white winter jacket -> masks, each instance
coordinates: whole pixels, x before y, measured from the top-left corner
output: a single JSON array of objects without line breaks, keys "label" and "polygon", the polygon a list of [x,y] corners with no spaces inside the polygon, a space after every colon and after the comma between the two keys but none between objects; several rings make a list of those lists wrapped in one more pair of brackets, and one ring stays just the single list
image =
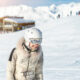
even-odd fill
[{"label": "white winter jacket", "polygon": [[39,49],[33,52],[28,49],[25,45],[25,41],[24,38],[21,38],[18,43],[15,49],[13,49],[9,58],[9,59],[7,67],[7,80],[43,80],[43,54],[40,46]]}]

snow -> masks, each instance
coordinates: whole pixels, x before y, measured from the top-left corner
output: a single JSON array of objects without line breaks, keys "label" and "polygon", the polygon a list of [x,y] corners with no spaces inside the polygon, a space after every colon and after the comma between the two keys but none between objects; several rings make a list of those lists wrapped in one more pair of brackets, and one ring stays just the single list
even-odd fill
[{"label": "snow", "polygon": [[4,21],[8,21],[18,23],[28,23],[35,22],[32,20],[27,20],[23,19],[19,18],[21,19],[13,18],[5,18]]},{"label": "snow", "polygon": [[[45,22],[47,23],[41,22],[37,22],[36,27],[38,27],[41,31],[42,29],[43,35],[43,41],[42,45],[44,54],[44,80],[52,80],[50,79],[59,80],[80,80],[80,37],[79,39],[80,33],[80,26],[79,28],[80,24],[80,17],[78,16],[74,16],[76,17],[71,17],[63,18],[55,20],[49,20]],[[21,31],[12,33],[1,34],[0,37],[0,60],[1,58],[0,63],[0,80],[5,80],[6,78],[6,69],[7,63],[10,53],[12,49],[13,48],[15,47],[17,42],[24,34],[25,29]]]},{"label": "snow", "polygon": [[8,24],[10,25],[5,25],[6,28],[12,28],[14,26],[12,25]]},{"label": "snow", "polygon": [[[50,12],[52,11],[49,10],[53,9],[54,5],[49,9],[48,7],[46,7],[42,8],[42,7],[34,9],[30,7],[26,6],[18,6],[12,7],[14,13],[11,14],[13,17],[13,15],[24,16],[25,19],[32,19],[36,21],[36,26],[34,27],[38,27],[41,31],[42,29],[43,35],[43,41],[42,46],[44,54],[44,69],[43,67],[44,75],[44,80],[76,80],[80,80],[80,16],[75,16],[77,10],[78,11],[80,8],[80,3],[75,3],[77,4],[71,3],[73,4],[61,5],[57,6],[59,14],[60,13],[62,13],[62,17],[59,19],[54,19],[54,18],[56,15]],[[25,29],[21,31],[10,33],[0,34],[0,60],[0,80],[5,80],[6,78],[6,68],[8,60],[11,51],[15,46],[16,48],[16,44],[20,38],[24,36]],[[4,8],[0,8],[1,12],[0,14],[2,14],[5,10],[5,12],[7,11],[7,13],[3,14],[3,16],[10,13],[11,10],[8,11],[8,7],[7,10]],[[72,9],[74,13],[72,17],[71,15],[67,17],[66,17],[68,14],[68,12],[67,12],[70,7]],[[11,9],[10,6],[9,8]],[[15,10],[16,8],[16,12]],[[46,9],[48,10],[45,10]]]}]

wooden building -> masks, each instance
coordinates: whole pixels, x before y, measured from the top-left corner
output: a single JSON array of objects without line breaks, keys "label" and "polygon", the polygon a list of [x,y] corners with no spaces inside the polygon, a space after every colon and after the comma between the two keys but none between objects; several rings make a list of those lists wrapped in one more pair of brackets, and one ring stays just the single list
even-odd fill
[{"label": "wooden building", "polygon": [[22,18],[24,17],[11,17],[7,16],[7,17],[0,18],[0,30],[5,31],[12,31],[12,32],[25,29],[26,28],[34,27],[35,25],[35,21],[31,20],[26,20]]}]

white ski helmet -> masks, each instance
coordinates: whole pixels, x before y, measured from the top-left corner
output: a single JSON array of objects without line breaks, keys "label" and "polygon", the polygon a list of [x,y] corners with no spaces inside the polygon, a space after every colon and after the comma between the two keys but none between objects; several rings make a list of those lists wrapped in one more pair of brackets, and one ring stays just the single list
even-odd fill
[{"label": "white ski helmet", "polygon": [[40,44],[42,40],[42,33],[39,29],[35,28],[30,28],[26,30],[24,36],[25,42],[26,40],[26,44],[28,47],[29,43],[29,41],[30,43],[32,38],[33,39],[32,41],[34,42],[36,41],[33,41],[33,40],[38,39],[37,43],[38,42]]}]

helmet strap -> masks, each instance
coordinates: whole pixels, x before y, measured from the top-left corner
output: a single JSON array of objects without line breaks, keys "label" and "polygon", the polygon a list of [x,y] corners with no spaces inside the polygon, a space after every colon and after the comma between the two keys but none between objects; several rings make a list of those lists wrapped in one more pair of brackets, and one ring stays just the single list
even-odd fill
[{"label": "helmet strap", "polygon": [[[39,48],[38,46],[37,50],[32,51],[31,48],[24,43],[23,42],[24,47],[30,52],[28,53],[33,52],[38,52]],[[30,43],[29,44],[30,46]]]},{"label": "helmet strap", "polygon": [[24,43],[23,42],[24,47],[30,52],[31,52],[31,48],[30,50],[27,45]]}]

